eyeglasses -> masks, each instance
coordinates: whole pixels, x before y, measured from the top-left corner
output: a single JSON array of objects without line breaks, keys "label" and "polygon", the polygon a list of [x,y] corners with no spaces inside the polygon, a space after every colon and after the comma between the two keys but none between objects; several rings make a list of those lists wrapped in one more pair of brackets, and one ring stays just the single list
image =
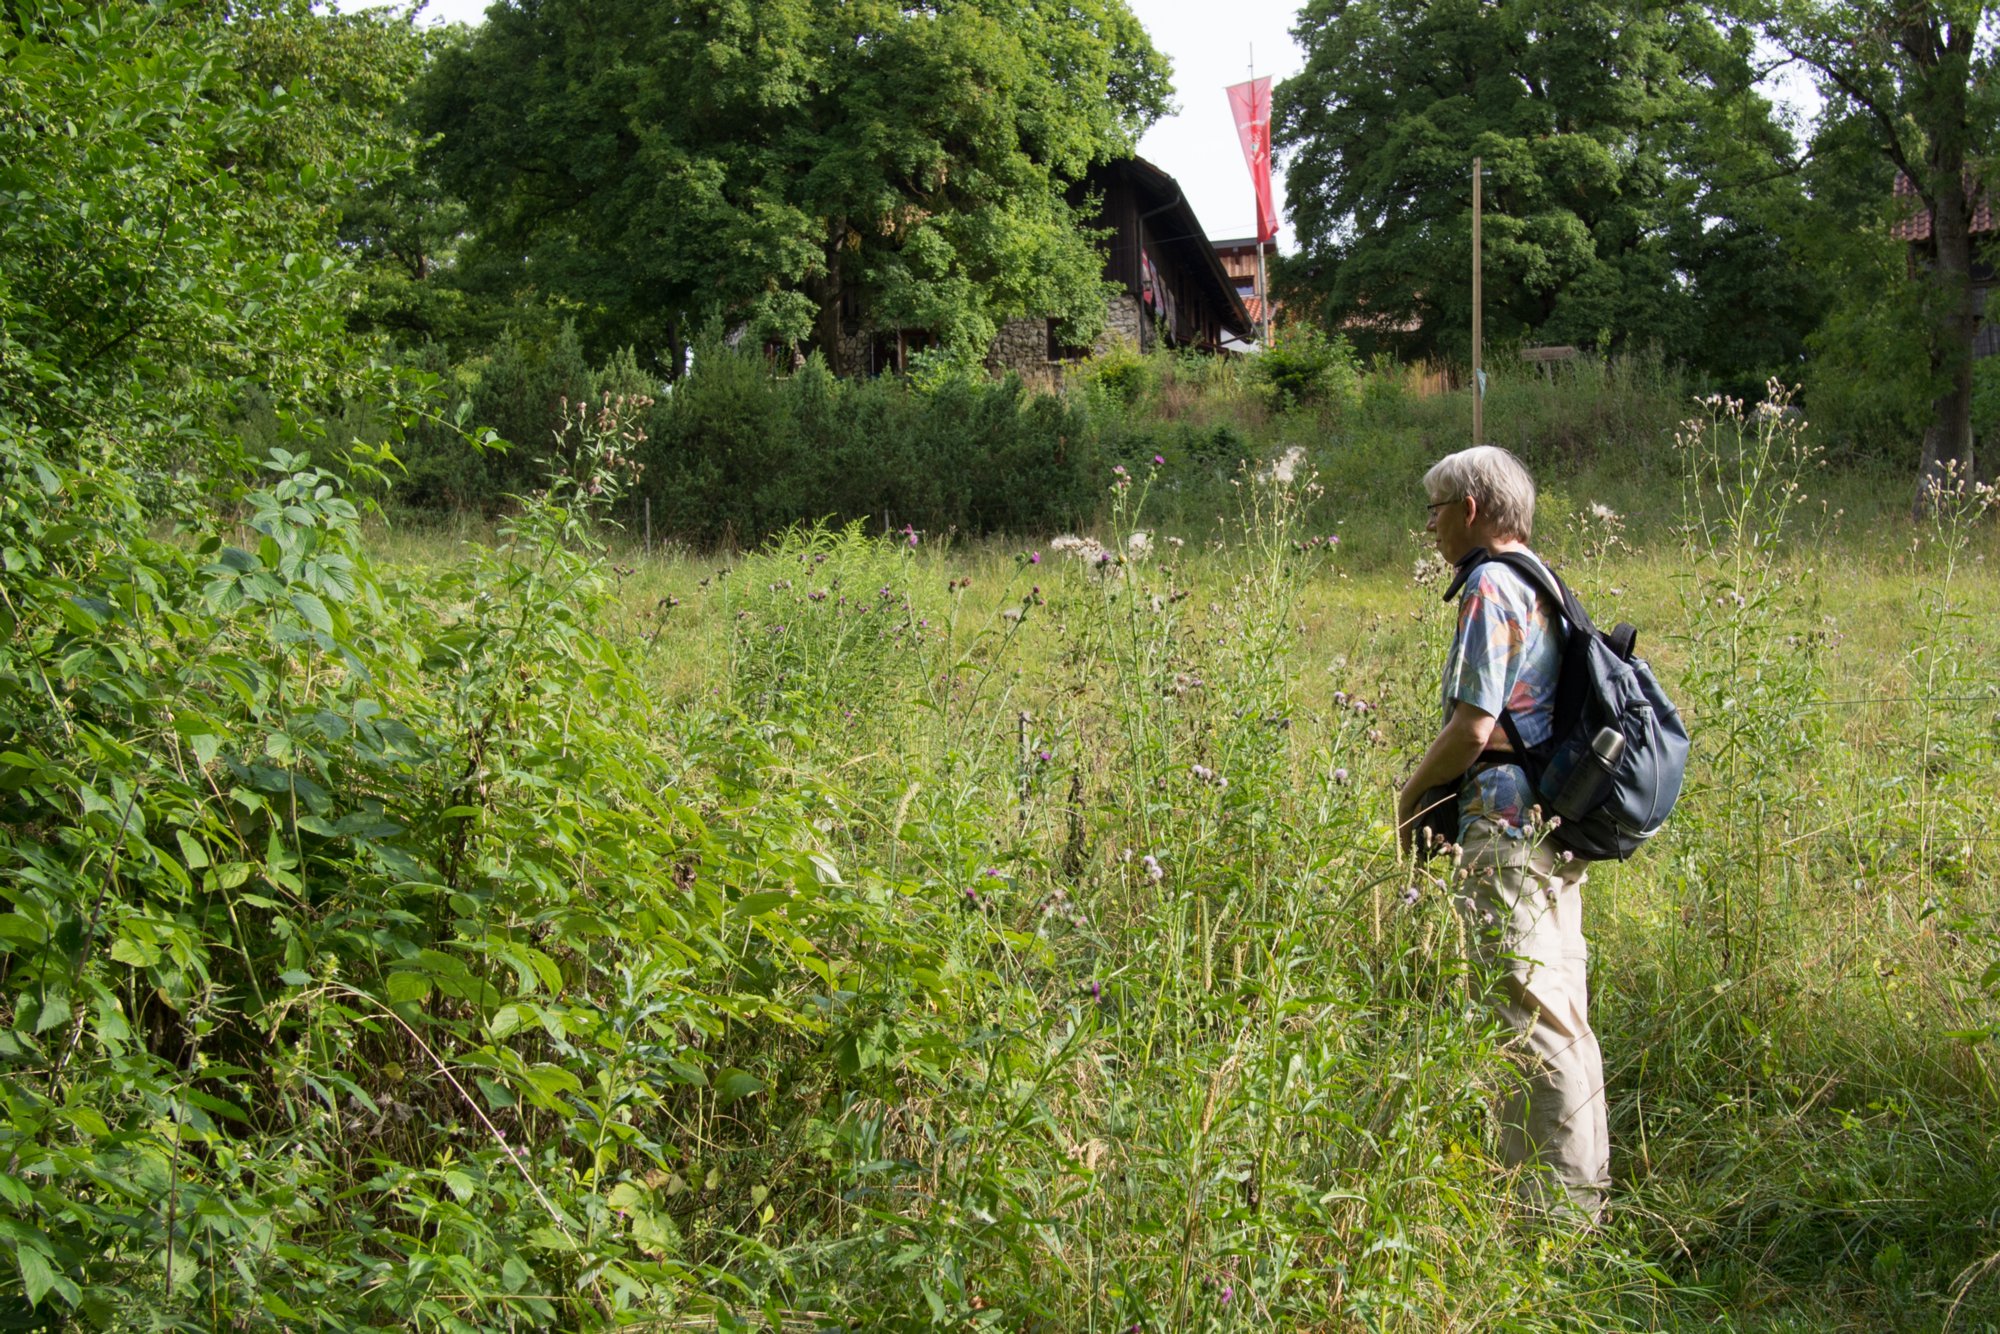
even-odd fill
[{"label": "eyeglasses", "polygon": [[1433,514],[1445,507],[1462,503],[1465,498],[1461,497],[1432,503],[1426,505],[1427,511]]}]

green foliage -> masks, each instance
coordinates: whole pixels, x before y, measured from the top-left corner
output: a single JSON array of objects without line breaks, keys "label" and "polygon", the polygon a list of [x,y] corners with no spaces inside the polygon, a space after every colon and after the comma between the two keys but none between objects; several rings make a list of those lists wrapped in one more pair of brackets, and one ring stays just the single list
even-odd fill
[{"label": "green foliage", "polygon": [[[846,891],[787,796],[760,812],[758,744],[744,737],[726,788],[703,792],[619,654],[591,631],[605,589],[582,522],[595,479],[564,482],[525,509],[503,545],[428,587],[381,583],[357,544],[356,514],[329,475],[292,456],[271,458],[269,486],[249,495],[249,543],[193,528],[185,543],[153,541],[115,466],[64,467],[12,434],[4,440],[10,632],[4,656],[7,826],[0,846],[12,1023],[0,1038],[5,1150],[34,1184],[7,1194],[7,1223],[22,1255],[16,1293],[98,1321],[308,1309],[327,1326],[423,1324],[467,1308],[577,1328],[615,1312],[677,1308],[682,1246],[656,1185],[695,1170],[656,1114],[755,1099],[768,1085],[753,1047],[714,1046],[736,1024],[808,1031],[819,1023],[770,989],[808,956],[826,979],[838,969],[796,932]],[[736,813],[711,827],[698,810],[719,800]],[[697,941],[727,920],[733,945]]]},{"label": "green foliage", "polygon": [[1529,339],[1588,347],[1607,354],[1654,342],[1703,369],[1734,377],[1748,364],[1775,369],[1795,354],[1812,317],[1813,295],[1771,229],[1797,191],[1774,167],[1791,149],[1753,84],[1748,33],[1722,31],[1699,6],[1624,4],[1579,11],[1529,0],[1496,4],[1315,1],[1299,17],[1307,67],[1275,91],[1274,143],[1289,150],[1287,184],[1302,251],[1278,276],[1292,307],[1332,326],[1353,318],[1361,346],[1465,360],[1470,316],[1471,159],[1484,159],[1485,336],[1498,345]]},{"label": "green foliage", "polygon": [[1337,412],[1357,406],[1362,395],[1359,362],[1344,334],[1329,338],[1313,324],[1292,324],[1278,329],[1271,342],[1252,362],[1254,377],[1272,410],[1282,412],[1299,407],[1329,408]]},{"label": "green foliage", "polygon": [[440,180],[469,207],[473,239],[461,253],[456,282],[572,306],[598,354],[619,342],[665,351],[671,367],[716,306],[759,341],[810,342],[839,368],[843,291],[855,294],[877,327],[924,327],[950,346],[982,351],[1004,318],[1058,315],[1079,339],[1099,328],[1103,306],[1099,259],[1066,192],[1091,164],[1127,150],[1165,107],[1164,65],[1122,0],[905,6],[878,0],[835,6],[780,0],[745,6],[618,0],[610,6],[498,4],[464,46],[444,51],[418,94],[421,124],[439,137],[431,156]]},{"label": "green foliage", "polygon": [[1089,360],[1085,372],[1085,383],[1098,389],[1109,402],[1121,408],[1131,409],[1141,404],[1152,388],[1156,379],[1153,363],[1135,346],[1121,339]]},{"label": "green foliage", "polygon": [[924,642],[935,637],[930,618],[938,612],[917,597],[909,571],[909,557],[918,544],[914,536],[870,539],[858,520],[837,531],[822,525],[793,529],[745,559],[730,580],[732,684],[738,702],[747,710],[829,727],[905,704],[908,686],[927,657]]},{"label": "green foliage", "polygon": [[[399,452],[401,466],[388,493],[399,507],[423,511],[497,511],[543,484],[550,452],[562,448],[578,405],[611,399],[654,399],[658,382],[641,370],[631,348],[620,349],[594,370],[587,362],[573,324],[565,322],[551,330],[526,331],[508,326],[485,354],[454,365],[439,344],[406,359],[416,368],[432,370],[436,382],[428,388],[434,415],[411,426]],[[485,435],[470,439],[463,428],[475,424]]]},{"label": "green foliage", "polygon": [[51,3],[20,6],[0,33],[0,250],[7,254],[0,295],[0,412],[76,440],[103,434],[157,468],[184,467],[205,476],[219,447],[208,429],[233,412],[246,385],[272,389],[288,402],[362,384],[366,373],[338,336],[347,277],[325,246],[331,204],[348,177],[394,166],[398,148],[394,135],[374,131],[357,111],[389,95],[389,88],[317,81],[325,52],[340,51],[340,68],[363,75],[375,50],[393,45],[379,19],[314,15],[300,5],[241,11],[121,2],[85,8]]},{"label": "green foliage", "polygon": [[[1974,298],[1972,219],[1975,186],[1993,156],[2000,119],[1990,7],[1972,0],[1933,0],[1911,5],[1780,0],[1763,15],[1768,38],[1813,73],[1827,102],[1826,137],[1838,148],[1864,142],[1908,183],[1911,210],[1929,216],[1928,237],[1912,246],[1914,262],[1907,271],[1920,293],[1921,315],[1891,326],[1900,353],[1921,346],[1930,396],[1919,466],[1918,501],[1972,465],[1974,395],[1972,348],[1979,315]],[[1895,418],[1910,415],[1900,404],[1880,406],[1881,415]]]},{"label": "green foliage", "polygon": [[699,349],[693,368],[653,412],[644,492],[652,498],[656,525],[697,541],[750,540],[817,518],[884,521],[890,529],[913,525],[928,535],[1045,530],[1080,523],[1096,510],[1106,474],[1104,436],[1117,425],[1094,414],[1082,398],[1027,394],[1018,381],[961,373],[949,359],[927,362],[917,380],[838,380],[815,355],[795,375],[776,375],[760,356],[716,346]]}]

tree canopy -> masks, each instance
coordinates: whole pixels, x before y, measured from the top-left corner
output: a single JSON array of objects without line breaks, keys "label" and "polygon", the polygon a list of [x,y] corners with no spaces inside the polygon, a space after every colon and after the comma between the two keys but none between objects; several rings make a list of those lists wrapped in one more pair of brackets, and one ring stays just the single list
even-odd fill
[{"label": "tree canopy", "polygon": [[1919,300],[1907,304],[1921,343],[1930,404],[1921,457],[1918,502],[1953,475],[1968,481],[1973,467],[1974,336],[1980,313],[1974,294],[1972,218],[1981,169],[1992,167],[2000,129],[2000,88],[1994,79],[1996,43],[1993,8],[1982,0],[1778,0],[1765,14],[1767,29],[1782,48],[1812,71],[1828,104],[1828,119],[1861,131],[1911,187],[1915,203],[1930,223],[1917,247],[1922,263],[1913,270]]},{"label": "tree canopy", "polygon": [[393,168],[402,145],[380,116],[415,71],[407,21],[316,14],[301,0],[232,8],[116,3],[83,9],[56,3],[20,4],[0,26],[0,339],[0,422],[25,431],[58,431],[66,440],[105,439],[164,461],[182,444],[213,454],[213,428],[251,387],[283,390],[303,402],[323,401],[354,360],[354,349],[338,334],[350,279],[329,244],[337,201],[352,181]]},{"label": "tree canopy", "polygon": [[1817,303],[1795,270],[1774,259],[1778,241],[1768,221],[1797,189],[1776,167],[1792,146],[1754,85],[1749,32],[1721,29],[1696,5],[1623,2],[1580,6],[1540,0],[1310,0],[1295,30],[1308,55],[1304,71],[1277,89],[1275,141],[1288,156],[1289,208],[1303,248],[1288,275],[1294,298],[1370,341],[1413,354],[1463,355],[1469,344],[1471,159],[1485,159],[1485,324],[1493,342],[1535,338],[1608,350],[1650,343],[1697,364],[1723,357],[1734,374],[1756,376],[1798,358]]},{"label": "tree canopy", "polygon": [[1069,192],[1091,164],[1127,151],[1167,104],[1167,66],[1122,0],[864,0],[836,6],[789,0],[502,0],[463,45],[441,56],[417,99],[441,181],[470,205],[470,233],[456,280],[470,287],[527,295],[572,309],[594,350],[625,342],[677,356],[697,326],[716,313],[772,339],[816,345],[838,366],[843,319],[934,330],[944,342],[982,349],[1002,318],[1053,313],[1084,334],[1103,318],[1100,264]]}]

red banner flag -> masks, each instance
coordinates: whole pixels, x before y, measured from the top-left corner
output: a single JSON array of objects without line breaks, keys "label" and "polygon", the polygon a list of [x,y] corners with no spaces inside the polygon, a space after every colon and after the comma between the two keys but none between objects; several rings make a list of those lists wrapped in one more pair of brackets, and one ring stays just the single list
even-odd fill
[{"label": "red banner flag", "polygon": [[1276,236],[1278,227],[1274,205],[1271,172],[1271,78],[1267,76],[1229,87],[1227,91],[1257,196],[1257,238],[1261,245]]}]

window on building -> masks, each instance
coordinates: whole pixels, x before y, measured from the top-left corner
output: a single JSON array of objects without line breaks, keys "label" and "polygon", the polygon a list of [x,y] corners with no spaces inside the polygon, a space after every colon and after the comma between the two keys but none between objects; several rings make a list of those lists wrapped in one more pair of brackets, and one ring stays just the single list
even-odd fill
[{"label": "window on building", "polygon": [[877,331],[870,340],[869,374],[906,373],[912,356],[935,345],[936,339],[930,331],[918,329]]}]

